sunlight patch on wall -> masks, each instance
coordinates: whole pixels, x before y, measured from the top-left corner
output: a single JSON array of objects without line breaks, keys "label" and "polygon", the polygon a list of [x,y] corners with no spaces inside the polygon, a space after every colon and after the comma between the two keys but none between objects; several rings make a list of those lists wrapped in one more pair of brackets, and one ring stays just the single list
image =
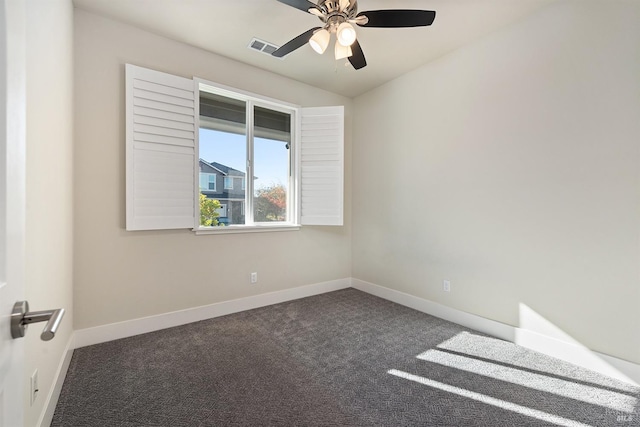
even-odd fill
[{"label": "sunlight patch on wall", "polygon": [[602,358],[554,324],[525,304],[519,303],[519,329],[516,329],[515,344],[554,356],[618,379],[637,385],[638,383]]}]

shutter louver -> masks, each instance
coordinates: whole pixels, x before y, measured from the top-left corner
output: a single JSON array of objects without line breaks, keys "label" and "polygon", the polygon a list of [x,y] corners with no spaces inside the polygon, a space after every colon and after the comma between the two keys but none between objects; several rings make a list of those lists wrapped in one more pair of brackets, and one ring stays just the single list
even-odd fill
[{"label": "shutter louver", "polygon": [[343,225],[344,147],[344,106],[336,107],[318,107],[301,109],[301,130],[300,169],[301,225]]},{"label": "shutter louver", "polygon": [[193,228],[195,221],[195,181],[195,142],[196,134],[194,80],[175,76],[127,64],[126,69],[126,111],[127,209],[126,230],[140,230]]}]

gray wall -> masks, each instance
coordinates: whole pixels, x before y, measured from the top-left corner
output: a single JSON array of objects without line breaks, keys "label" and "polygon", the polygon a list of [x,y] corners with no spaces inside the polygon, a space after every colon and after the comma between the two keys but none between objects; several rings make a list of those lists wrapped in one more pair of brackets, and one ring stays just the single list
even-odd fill
[{"label": "gray wall", "polygon": [[[351,276],[350,170],[351,153],[351,100],[122,24],[81,11],[75,10],[75,91],[76,113],[75,136],[75,245],[74,268],[75,328],[80,329],[184,309],[259,294]],[[305,106],[346,105],[346,207],[344,227],[304,227],[301,231],[197,236],[189,230],[125,232],[124,63],[129,63],[186,77],[195,76],[287,102]],[[258,271],[258,285],[250,285],[249,274]]]},{"label": "gray wall", "polygon": [[[29,0],[26,4],[27,93],[26,166],[27,191],[26,222],[27,226],[25,259],[26,263],[25,290],[32,311],[64,307],[66,314],[54,340],[45,342],[40,339],[41,324],[32,325],[25,337],[24,410],[26,426],[35,426],[42,413],[45,402],[53,386],[53,381],[71,338],[73,318],[72,283],[73,239],[73,9],[71,0]],[[40,390],[33,406],[29,401],[29,378],[37,368]]]},{"label": "gray wall", "polygon": [[[639,2],[559,1],[523,21],[495,33],[355,99],[353,166],[353,276],[514,326],[522,326],[574,341],[598,351],[640,364],[639,260],[640,212],[640,57],[638,49],[640,13]],[[441,282],[451,280],[452,291],[444,294]]]}]

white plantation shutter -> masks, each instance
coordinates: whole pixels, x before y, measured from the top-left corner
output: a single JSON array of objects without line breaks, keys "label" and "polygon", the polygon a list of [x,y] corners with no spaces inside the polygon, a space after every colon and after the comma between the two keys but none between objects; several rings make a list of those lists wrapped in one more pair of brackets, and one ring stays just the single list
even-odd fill
[{"label": "white plantation shutter", "polygon": [[193,80],[175,76],[127,64],[126,69],[126,159],[127,163],[126,184],[126,226],[127,230],[137,230],[193,228],[195,221],[195,153],[196,123],[195,116],[197,97]]},{"label": "white plantation shutter", "polygon": [[343,225],[344,148],[344,106],[301,108],[301,138],[300,159],[301,225]]}]

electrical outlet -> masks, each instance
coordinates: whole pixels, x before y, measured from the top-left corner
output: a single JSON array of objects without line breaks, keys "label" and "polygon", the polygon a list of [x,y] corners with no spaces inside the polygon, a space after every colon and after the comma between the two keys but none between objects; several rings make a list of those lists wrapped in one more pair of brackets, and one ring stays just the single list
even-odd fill
[{"label": "electrical outlet", "polygon": [[443,291],[448,292],[452,291],[451,290],[451,284],[449,280],[444,280],[443,283]]},{"label": "electrical outlet", "polygon": [[39,393],[38,378],[38,370],[36,369],[32,375],[30,379],[30,405],[33,405],[37,397],[38,391]]},{"label": "electrical outlet", "polygon": [[251,283],[253,284],[257,283],[258,279],[257,272],[252,272],[250,276]]}]

